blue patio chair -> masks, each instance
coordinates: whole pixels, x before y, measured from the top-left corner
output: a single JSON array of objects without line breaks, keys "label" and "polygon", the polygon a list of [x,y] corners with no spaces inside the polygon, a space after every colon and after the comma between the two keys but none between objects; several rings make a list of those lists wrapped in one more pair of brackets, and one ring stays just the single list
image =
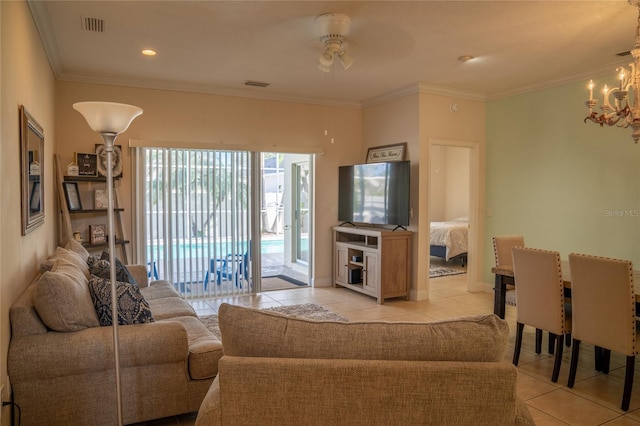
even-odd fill
[{"label": "blue patio chair", "polygon": [[249,260],[251,245],[249,242],[249,249],[243,254],[229,254],[224,258],[216,258],[210,259],[209,267],[204,278],[204,289],[207,289],[211,274],[215,273],[216,277],[215,277],[217,285],[221,284],[222,280],[229,281],[233,280],[236,287],[242,288],[242,279],[248,282],[249,280]]},{"label": "blue patio chair", "polygon": [[152,277],[156,280],[158,280],[159,279],[155,261],[151,262],[147,262],[148,270],[147,269],[148,274],[148,278],[152,278]]}]

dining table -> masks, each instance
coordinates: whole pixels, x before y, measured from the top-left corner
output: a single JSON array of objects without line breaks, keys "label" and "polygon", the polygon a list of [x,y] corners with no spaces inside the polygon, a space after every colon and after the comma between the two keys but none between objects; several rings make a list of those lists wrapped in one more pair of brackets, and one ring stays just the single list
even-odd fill
[{"label": "dining table", "polygon": [[[495,276],[494,299],[494,313],[504,320],[505,315],[505,310],[507,289],[507,285],[511,285],[516,286],[513,268],[512,266],[503,266],[501,267],[492,267],[492,272]],[[571,281],[570,268],[568,259],[561,261],[562,273],[562,277],[565,290],[565,295],[570,297]],[[633,274],[634,282],[640,283],[640,270],[634,269]],[[640,293],[635,294],[637,312],[640,312]]]}]

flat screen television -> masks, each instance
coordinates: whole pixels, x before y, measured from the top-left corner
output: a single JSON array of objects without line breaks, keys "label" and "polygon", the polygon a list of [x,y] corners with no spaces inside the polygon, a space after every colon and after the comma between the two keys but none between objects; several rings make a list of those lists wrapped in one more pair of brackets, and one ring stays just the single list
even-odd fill
[{"label": "flat screen television", "polygon": [[400,162],[386,162],[352,165],[339,167],[339,191],[338,220],[344,222],[385,225],[409,226],[410,194],[410,161],[404,161]]}]

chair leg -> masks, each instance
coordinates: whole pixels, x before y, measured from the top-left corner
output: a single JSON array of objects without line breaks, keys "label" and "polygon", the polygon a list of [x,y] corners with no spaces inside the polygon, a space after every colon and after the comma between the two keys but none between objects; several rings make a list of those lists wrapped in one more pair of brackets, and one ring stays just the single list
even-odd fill
[{"label": "chair leg", "polygon": [[535,350],[536,354],[540,354],[541,353],[542,343],[542,330],[540,329],[536,329],[536,335],[535,333],[536,338],[535,345]]},{"label": "chair leg", "polygon": [[595,370],[601,372],[602,370],[602,358],[603,356],[602,352],[602,348],[598,346],[594,346],[594,348]]},{"label": "chair leg", "polygon": [[602,363],[601,365],[603,374],[608,374],[610,365],[611,350],[602,348]]},{"label": "chair leg", "polygon": [[580,341],[576,339],[573,339],[572,346],[572,351],[569,376],[567,385],[570,389],[574,386],[577,369],[577,365],[579,356],[579,351]]},{"label": "chair leg", "polygon": [[518,365],[521,348],[522,341],[522,337],[524,325],[523,323],[517,323],[516,338],[514,350],[513,363],[516,367]]},{"label": "chair leg", "polygon": [[553,333],[549,332],[548,335],[548,351],[551,355],[555,353],[555,343],[557,339],[558,336]]},{"label": "chair leg", "polygon": [[567,333],[565,338],[566,346],[569,347],[571,346],[571,342],[572,338],[571,337],[571,333]]},{"label": "chair leg", "polygon": [[562,359],[564,339],[564,335],[561,334],[556,336],[557,343],[556,348],[554,367],[551,380],[555,383],[557,382],[560,370]]},{"label": "chair leg", "polygon": [[635,356],[627,356],[626,359],[625,380],[621,408],[624,411],[628,411],[629,407],[632,389],[633,385],[635,364]]}]

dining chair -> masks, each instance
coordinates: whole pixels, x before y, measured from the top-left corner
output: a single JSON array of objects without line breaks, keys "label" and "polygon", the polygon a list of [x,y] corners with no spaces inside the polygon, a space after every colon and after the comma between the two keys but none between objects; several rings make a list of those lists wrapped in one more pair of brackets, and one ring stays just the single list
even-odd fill
[{"label": "dining chair", "polygon": [[555,355],[555,361],[551,379],[553,383],[557,382],[561,365],[565,336],[571,332],[571,309],[565,303],[560,254],[558,252],[533,248],[515,247],[512,250],[514,277],[517,284],[516,300],[517,310],[517,325],[513,364],[517,366],[521,350],[524,325],[528,325],[536,328],[536,346],[538,342],[538,330],[549,332],[550,340],[550,352],[554,347]]},{"label": "dining chair", "polygon": [[[524,237],[519,235],[513,235],[509,236],[494,236],[492,239],[494,251],[495,263],[495,267],[511,267],[513,266],[511,249],[516,246],[521,247],[525,247]],[[508,289],[506,294],[505,303],[512,306],[516,306],[516,293],[512,285],[512,287]]]},{"label": "dining chair", "polygon": [[571,295],[574,345],[572,351],[569,377],[567,387],[574,387],[581,342],[593,344],[596,348],[596,369],[608,374],[609,355],[611,350],[626,355],[626,368],[621,409],[627,412],[630,402],[634,375],[635,357],[638,352],[636,344],[636,333],[637,327],[632,262],[628,261],[574,253],[569,255],[569,261],[571,276]]}]

